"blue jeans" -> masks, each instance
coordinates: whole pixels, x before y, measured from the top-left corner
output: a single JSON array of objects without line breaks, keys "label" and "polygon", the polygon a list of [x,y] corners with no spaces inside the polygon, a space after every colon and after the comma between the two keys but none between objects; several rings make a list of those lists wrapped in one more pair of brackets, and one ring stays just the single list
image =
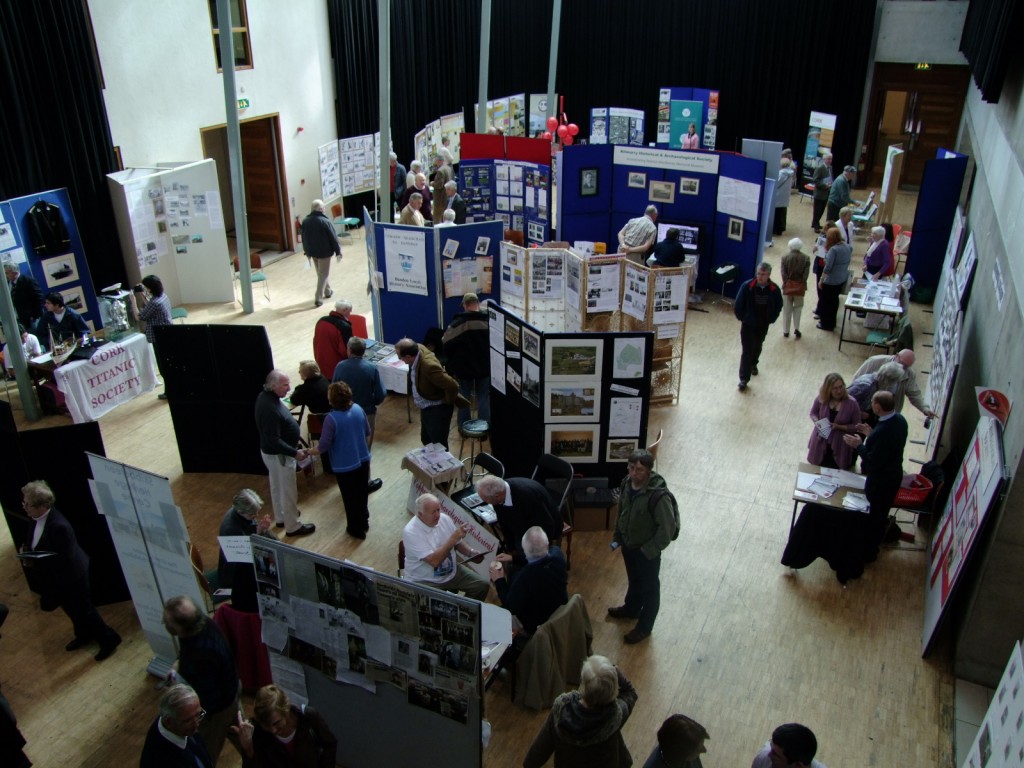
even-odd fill
[{"label": "blue jeans", "polygon": [[636,628],[647,633],[652,631],[660,606],[660,580],[659,576],[661,559],[660,554],[653,560],[647,558],[640,547],[629,549],[622,547],[622,553],[627,575],[628,585],[624,606],[629,614],[638,616]]},{"label": "blue jeans", "polygon": [[[476,396],[477,418],[490,422],[489,397],[490,381],[489,377],[472,379],[459,379],[459,391],[467,400],[471,400],[474,392]],[[458,408],[458,424],[461,429],[464,422],[471,419],[471,408]]]}]

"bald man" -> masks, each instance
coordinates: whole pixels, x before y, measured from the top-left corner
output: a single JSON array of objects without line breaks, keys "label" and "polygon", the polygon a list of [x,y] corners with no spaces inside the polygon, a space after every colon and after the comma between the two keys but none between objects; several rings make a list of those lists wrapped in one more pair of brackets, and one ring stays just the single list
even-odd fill
[{"label": "bald man", "polygon": [[876,355],[868,358],[857,370],[853,378],[867,374],[873,374],[880,370],[886,363],[897,362],[903,367],[904,371],[903,377],[898,382],[893,391],[896,412],[902,412],[905,399],[909,399],[914,406],[928,418],[934,418],[936,414],[927,402],[916,381],[916,374],[912,367],[917,359],[913,350],[905,349],[894,355]]}]

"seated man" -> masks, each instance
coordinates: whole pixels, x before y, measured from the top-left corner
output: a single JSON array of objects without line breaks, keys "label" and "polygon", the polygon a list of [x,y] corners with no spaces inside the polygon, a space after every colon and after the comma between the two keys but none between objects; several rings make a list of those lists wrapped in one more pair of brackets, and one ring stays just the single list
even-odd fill
[{"label": "seated man", "polygon": [[647,259],[647,265],[654,267],[678,267],[685,262],[685,251],[679,240],[680,232],[678,228],[673,227],[668,230],[665,239],[656,245],[652,256]]},{"label": "seated man", "polygon": [[405,551],[405,578],[451,592],[463,591],[471,598],[482,601],[487,598],[490,588],[488,580],[457,561],[456,551],[471,559],[482,558],[484,553],[477,553],[462,541],[468,529],[457,525],[449,516],[441,512],[440,503],[436,496],[428,493],[420,495],[415,502],[416,515],[403,528],[403,540]]},{"label": "seated man", "polygon": [[558,608],[568,602],[567,585],[568,572],[565,560],[560,548],[549,545],[548,537],[540,526],[532,526],[523,536],[521,542],[527,563],[525,567],[516,570],[514,575],[507,578],[503,564],[495,560],[490,567],[490,579],[494,584],[502,605],[514,615],[528,635],[532,635]]},{"label": "seated man", "polygon": [[75,337],[79,338],[90,333],[90,329],[81,316],[74,310],[65,306],[63,295],[55,291],[46,295],[43,303],[44,311],[37,324],[34,334],[45,349],[49,350],[51,337],[57,341],[63,341]]},{"label": "seated man", "polygon": [[511,478],[507,480],[488,474],[477,483],[477,492],[483,501],[492,505],[495,511],[503,542],[503,554],[498,555],[498,560],[504,563],[525,564],[526,559],[519,544],[528,528],[538,526],[543,529],[549,540],[559,540],[562,534],[562,519],[545,487],[530,478]]}]

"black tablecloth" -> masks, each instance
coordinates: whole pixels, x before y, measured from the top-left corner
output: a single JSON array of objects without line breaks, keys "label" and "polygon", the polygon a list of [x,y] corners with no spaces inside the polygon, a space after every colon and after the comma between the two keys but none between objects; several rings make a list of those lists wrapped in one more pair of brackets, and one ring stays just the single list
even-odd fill
[{"label": "black tablecloth", "polygon": [[869,549],[872,529],[869,514],[808,503],[803,508],[791,532],[781,560],[783,565],[793,568],[804,568],[820,557],[827,561],[841,583],[861,576],[866,562],[870,556]]}]

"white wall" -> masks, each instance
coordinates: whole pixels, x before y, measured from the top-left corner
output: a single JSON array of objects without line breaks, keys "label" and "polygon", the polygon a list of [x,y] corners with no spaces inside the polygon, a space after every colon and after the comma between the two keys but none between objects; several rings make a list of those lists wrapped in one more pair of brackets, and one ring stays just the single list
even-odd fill
[{"label": "white wall", "polygon": [[922,2],[918,0],[887,0],[883,3],[881,23],[875,58],[877,62],[904,63],[927,62],[933,64],[966,65],[966,60],[959,50],[959,44],[968,6],[968,1]]},{"label": "white wall", "polygon": [[[203,159],[200,128],[226,123],[222,77],[217,71],[207,0],[131,0],[88,0],[105,82],[104,96],[114,144],[120,146],[125,166],[152,166],[159,162],[192,161]],[[250,99],[250,107],[239,114],[242,120],[276,113],[280,115],[287,189],[293,204],[290,218],[308,213],[311,201],[321,195],[316,147],[338,137],[334,111],[334,87],[326,4],[321,0],[246,0],[254,68],[236,72],[237,96]]]}]

